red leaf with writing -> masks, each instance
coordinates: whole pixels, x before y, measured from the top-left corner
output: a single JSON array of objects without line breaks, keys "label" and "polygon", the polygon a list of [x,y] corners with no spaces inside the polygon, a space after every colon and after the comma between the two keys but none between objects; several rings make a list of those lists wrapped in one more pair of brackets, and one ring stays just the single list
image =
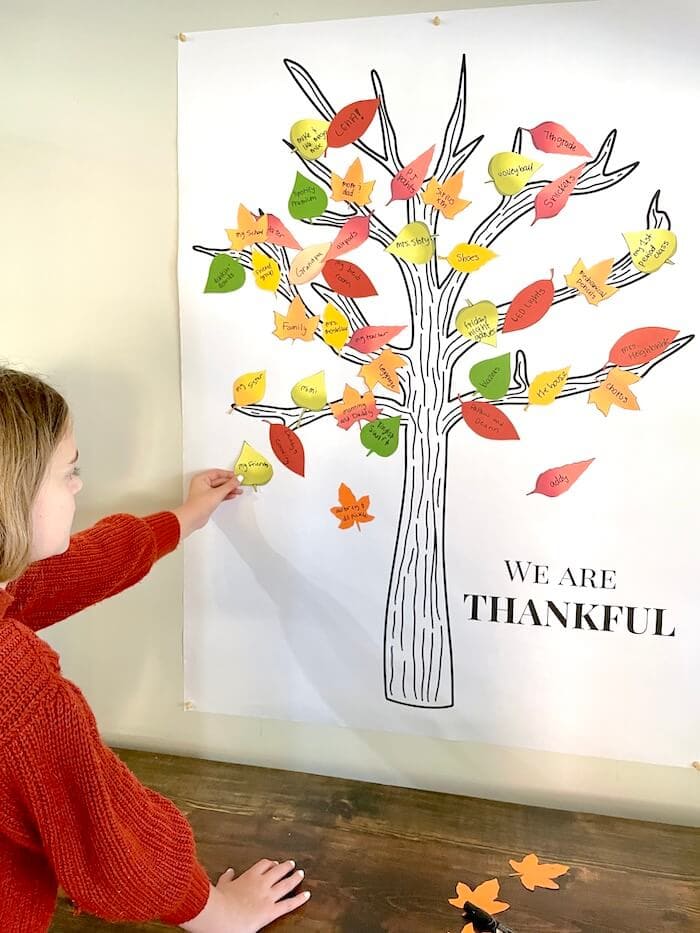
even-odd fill
[{"label": "red leaf with writing", "polygon": [[361,216],[352,218],[345,223],[334,240],[327,255],[327,259],[334,258],[358,247],[368,239],[370,224],[370,216]]},{"label": "red leaf with writing", "polygon": [[271,422],[269,432],[269,439],[272,450],[280,462],[293,472],[303,477],[305,468],[305,452],[300,438],[293,430],[281,424]]},{"label": "red leaf with writing", "polygon": [[379,105],[379,99],[373,99],[357,101],[342,108],[333,118],[327,131],[327,142],[328,148],[337,148],[345,146],[354,142],[361,137],[371,123],[375,116]]},{"label": "red leaf with writing", "polygon": [[609,361],[618,366],[629,366],[647,363],[659,355],[672,343],[680,331],[659,327],[646,327],[633,330],[625,334],[615,343],[610,352]]},{"label": "red leaf with writing", "polygon": [[535,487],[528,495],[538,493],[550,497],[557,497],[568,491],[581,475],[593,462],[595,458],[565,465],[547,470],[538,477]]},{"label": "red leaf with writing", "polygon": [[518,432],[508,417],[498,407],[487,402],[477,401],[463,402],[461,408],[463,418],[468,427],[478,435],[487,439],[500,440],[520,440]]},{"label": "red leaf with writing", "polygon": [[402,331],[405,329],[405,326],[369,326],[361,328],[353,333],[347,345],[348,347],[367,354],[379,349],[389,342]]},{"label": "red leaf with writing", "polygon": [[294,249],[301,249],[301,245],[278,218],[272,214],[267,214],[268,223],[267,228],[267,241],[280,246],[285,246]]},{"label": "red leaf with writing", "polygon": [[590,152],[564,127],[556,122],[546,121],[527,131],[531,134],[534,146],[541,151],[548,153],[565,154],[590,157]]},{"label": "red leaf with writing", "polygon": [[354,298],[369,297],[377,294],[375,287],[366,274],[356,265],[346,260],[331,259],[326,261],[323,267],[322,274],[329,287],[341,295]]},{"label": "red leaf with writing", "polygon": [[538,322],[546,313],[552,305],[554,295],[553,274],[552,270],[550,279],[537,280],[520,291],[512,301],[506,313],[502,332],[507,333],[527,328]]},{"label": "red leaf with writing", "polygon": [[391,198],[388,204],[396,200],[407,200],[413,197],[420,189],[426,177],[433,155],[435,146],[433,145],[409,164],[400,170],[394,177],[391,183]]},{"label": "red leaf with writing", "polygon": [[534,205],[535,213],[533,224],[539,219],[553,217],[559,214],[567,202],[578,181],[580,174],[587,165],[583,162],[580,166],[568,173],[548,183],[536,196]]}]

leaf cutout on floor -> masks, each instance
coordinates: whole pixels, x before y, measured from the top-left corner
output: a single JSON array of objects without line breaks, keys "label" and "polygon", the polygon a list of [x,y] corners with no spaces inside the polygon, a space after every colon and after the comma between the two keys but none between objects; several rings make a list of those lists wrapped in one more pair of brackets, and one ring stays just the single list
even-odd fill
[{"label": "leaf cutout on floor", "polygon": [[528,890],[533,891],[538,887],[549,889],[559,889],[559,885],[553,880],[569,872],[569,866],[553,863],[540,863],[537,855],[530,853],[520,862],[510,859],[509,863],[519,877],[521,882]]}]

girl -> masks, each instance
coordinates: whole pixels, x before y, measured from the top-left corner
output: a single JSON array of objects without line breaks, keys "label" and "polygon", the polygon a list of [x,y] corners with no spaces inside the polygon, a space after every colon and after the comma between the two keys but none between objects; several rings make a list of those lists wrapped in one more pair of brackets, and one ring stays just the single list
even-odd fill
[{"label": "girl", "polygon": [[78,909],[112,921],[159,920],[195,933],[251,933],[304,904],[310,893],[293,893],[304,875],[291,862],[261,861],[235,880],[230,868],[213,887],[196,858],[194,839],[188,823],[172,803],[144,787],[101,741],[93,715],[79,689],[61,675],[58,655],[34,633],[136,583],[183,538],[204,525],[218,506],[241,492],[232,473],[215,469],[195,476],[183,506],[143,518],[117,514],[70,538],[77,492],[83,487],[77,469],[78,454],[67,404],[57,392],[35,377],[0,367],[0,930],[4,933],[37,933],[48,930],[60,883]]}]

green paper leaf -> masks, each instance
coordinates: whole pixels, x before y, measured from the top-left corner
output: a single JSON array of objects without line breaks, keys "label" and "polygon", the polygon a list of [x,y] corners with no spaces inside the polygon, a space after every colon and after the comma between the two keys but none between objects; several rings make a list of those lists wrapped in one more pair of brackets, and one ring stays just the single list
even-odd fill
[{"label": "green paper leaf", "polygon": [[290,215],[297,220],[316,218],[325,211],[328,204],[328,197],[325,191],[314,182],[297,172],[293,189],[289,197],[288,208]]},{"label": "green paper leaf", "polygon": [[492,401],[500,399],[506,394],[510,383],[511,375],[511,368],[510,353],[485,360],[475,364],[471,369],[469,375],[470,382],[483,397]]},{"label": "green paper leaf", "polygon": [[235,291],[245,283],[245,268],[239,261],[227,254],[220,254],[215,256],[211,263],[204,291],[206,293],[223,293]]},{"label": "green paper leaf", "polygon": [[360,432],[361,444],[371,453],[375,453],[383,457],[389,457],[397,451],[399,440],[400,416],[391,417],[378,419],[365,425]]}]

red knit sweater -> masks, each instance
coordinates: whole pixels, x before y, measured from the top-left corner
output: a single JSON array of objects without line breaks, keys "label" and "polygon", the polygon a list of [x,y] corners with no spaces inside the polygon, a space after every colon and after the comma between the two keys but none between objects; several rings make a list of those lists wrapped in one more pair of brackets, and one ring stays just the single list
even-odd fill
[{"label": "red knit sweater", "polygon": [[35,632],[127,588],[145,576],[157,559],[176,548],[181,531],[175,514],[165,511],[142,519],[124,515],[112,516],[73,537],[67,553],[32,565],[21,578],[0,590],[0,932],[5,933],[39,933],[49,928],[59,883],[79,909],[110,921],[160,920],[175,925],[188,921],[204,909],[210,882],[196,858],[193,836],[188,823],[172,803],[141,785],[129,770],[101,741],[93,714],[79,689],[61,675],[58,656]]}]

